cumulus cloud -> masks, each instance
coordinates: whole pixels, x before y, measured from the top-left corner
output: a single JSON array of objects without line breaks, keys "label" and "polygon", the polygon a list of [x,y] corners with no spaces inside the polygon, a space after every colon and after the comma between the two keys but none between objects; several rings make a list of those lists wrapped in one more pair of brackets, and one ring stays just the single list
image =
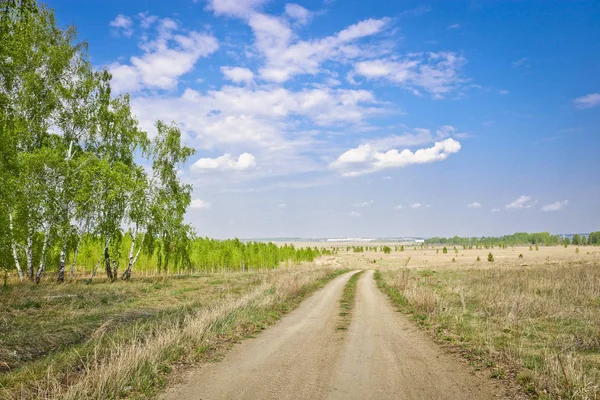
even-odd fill
[{"label": "cumulus cloud", "polygon": [[126,16],[120,13],[114,20],[110,21],[109,26],[114,28],[115,32],[120,33],[127,37],[131,37],[133,33],[133,22],[131,18]]},{"label": "cumulus cloud", "polygon": [[404,207],[401,205],[397,205],[393,208],[396,210],[400,210]]},{"label": "cumulus cloud", "polygon": [[455,127],[448,125],[438,127],[434,132],[433,130],[424,128],[415,128],[411,131],[407,131],[399,135],[392,135],[378,139],[374,139],[367,142],[364,144],[369,144],[372,148],[378,151],[384,151],[394,147],[405,146],[403,147],[416,146],[431,143],[445,139],[452,136],[458,137],[462,136],[466,136],[466,134],[458,131]]},{"label": "cumulus cloud", "polygon": [[253,79],[254,74],[249,69],[245,68],[238,67],[222,66],[221,71],[226,79],[230,80],[236,83],[241,83],[243,82],[247,84],[251,83]]},{"label": "cumulus cloud", "polygon": [[446,94],[460,87],[465,80],[460,77],[460,70],[466,62],[465,58],[452,52],[431,52],[414,54],[399,60],[391,59],[381,59],[361,61],[355,64],[354,74],[370,79],[383,79],[408,89],[418,95],[422,89],[437,98],[441,98]]},{"label": "cumulus cloud", "polygon": [[357,211],[353,211],[348,214],[352,217],[360,217],[361,215],[361,213]]},{"label": "cumulus cloud", "polygon": [[193,199],[192,201],[191,199],[190,208],[193,209],[209,209],[213,206],[212,205],[210,202],[199,199]]},{"label": "cumulus cloud", "polygon": [[491,211],[495,213],[496,212],[498,212],[502,209],[498,208],[493,208]]},{"label": "cumulus cloud", "polygon": [[600,93],[593,93],[574,99],[576,100],[572,100],[577,108],[584,109],[594,107],[600,105]]},{"label": "cumulus cloud", "polygon": [[407,149],[400,151],[396,149],[392,149],[385,152],[380,152],[375,149],[369,144],[365,144],[353,149],[347,151],[338,157],[334,162],[330,164],[330,168],[340,171],[343,176],[356,176],[374,172],[389,168],[402,168],[411,165],[428,163],[445,160],[451,154],[458,152],[461,148],[460,143],[452,138],[449,138],[442,141],[436,142],[432,147],[420,149],[414,152]]},{"label": "cumulus cloud", "polygon": [[297,4],[292,3],[288,3],[285,7],[285,12],[287,15],[289,17],[299,24],[304,25],[310,21],[312,17],[312,12],[301,6]]},{"label": "cumulus cloud", "polygon": [[[266,0],[209,0],[206,9],[212,11],[217,15],[229,16],[234,17],[242,18],[246,17],[261,7],[266,3]],[[200,0],[193,0],[196,2]]]},{"label": "cumulus cloud", "polygon": [[423,204],[419,203],[414,203],[409,206],[409,207],[413,209],[418,209],[423,207]]},{"label": "cumulus cloud", "polygon": [[357,207],[367,207],[373,204],[375,202],[372,200],[363,202],[357,203],[356,203],[352,206]]},{"label": "cumulus cloud", "polygon": [[509,91],[507,90],[503,90],[505,89],[499,91],[500,96],[501,95],[505,95],[509,94]]},{"label": "cumulus cloud", "polygon": [[145,89],[160,89],[169,90],[177,87],[179,77],[191,71],[199,59],[215,52],[218,48],[218,40],[211,35],[193,31],[185,33],[176,33],[178,27],[177,23],[168,17],[159,21],[157,28],[157,34],[155,40],[145,40],[139,44],[144,53],[140,56],[132,56],[128,63],[123,64],[116,62],[109,65],[108,69],[113,76],[112,85],[114,90],[119,93],[128,92],[134,92]]},{"label": "cumulus cloud", "polygon": [[389,19],[369,19],[350,26],[331,36],[308,41],[297,40],[292,28],[286,20],[272,15],[254,13],[248,18],[248,23],[254,33],[255,39],[255,49],[264,58],[264,65],[258,70],[261,78],[268,81],[282,83],[297,75],[304,74],[309,74],[313,75],[322,72],[321,67],[324,62],[329,61],[347,62],[364,54],[356,44],[358,40],[375,34],[383,30]]},{"label": "cumulus cloud", "polygon": [[481,204],[477,202],[472,202],[474,203],[467,204],[467,208],[475,209],[477,208],[481,208],[482,205]]},{"label": "cumulus cloud", "polygon": [[526,195],[522,195],[517,198],[517,199],[510,203],[505,206],[508,209],[516,209],[514,210],[527,209],[533,207],[537,202],[538,201],[533,201],[531,197]]},{"label": "cumulus cloud", "polygon": [[237,160],[227,153],[222,156],[215,158],[202,158],[196,161],[190,168],[194,171],[214,170],[219,171],[242,171],[254,168],[256,165],[255,157],[249,153],[244,153],[239,156]]},{"label": "cumulus cloud", "polygon": [[154,23],[158,21],[158,16],[152,15],[151,15],[147,12],[141,12],[143,13],[138,13],[138,17],[140,21],[140,25],[142,29],[147,29],[151,27]]},{"label": "cumulus cloud", "polygon": [[565,201],[557,201],[553,203],[545,205],[541,208],[541,211],[546,212],[558,211],[564,208],[569,204],[568,200],[563,200]]}]

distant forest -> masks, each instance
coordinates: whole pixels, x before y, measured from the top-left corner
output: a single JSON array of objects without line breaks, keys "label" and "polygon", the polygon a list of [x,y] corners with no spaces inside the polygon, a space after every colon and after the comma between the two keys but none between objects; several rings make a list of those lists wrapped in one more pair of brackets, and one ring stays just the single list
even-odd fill
[{"label": "distant forest", "polygon": [[570,244],[577,245],[596,245],[600,244],[600,231],[588,233],[589,235],[584,235],[574,234],[572,238],[553,235],[547,232],[529,233],[522,232],[498,237],[463,237],[455,236],[450,238],[440,237],[433,237],[425,240],[425,244],[444,244],[459,245],[467,247],[504,246],[525,245],[525,244],[534,245],[547,245],[545,246]]}]

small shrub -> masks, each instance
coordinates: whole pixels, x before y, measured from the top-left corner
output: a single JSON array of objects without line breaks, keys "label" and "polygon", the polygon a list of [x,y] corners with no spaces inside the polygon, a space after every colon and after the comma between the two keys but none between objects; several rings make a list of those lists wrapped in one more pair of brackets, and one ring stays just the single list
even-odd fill
[{"label": "small shrub", "polygon": [[531,244],[529,247],[529,251],[533,251],[533,247]]},{"label": "small shrub", "polygon": [[494,262],[494,257],[492,253],[491,252],[489,253],[487,258],[488,262]]},{"label": "small shrub", "polygon": [[452,262],[456,262],[455,258],[452,258]]},{"label": "small shrub", "polygon": [[436,249],[436,254],[439,254],[439,249]]},{"label": "small shrub", "polygon": [[576,248],[575,252],[578,253],[580,252],[579,248]]},{"label": "small shrub", "polygon": [[391,252],[391,248],[388,246],[383,246],[382,250],[384,253],[385,254],[390,254]]},{"label": "small shrub", "polygon": [[448,249],[444,246],[442,250],[443,254],[447,254],[448,253]]},{"label": "small shrub", "polygon": [[524,258],[522,253],[521,254],[520,253],[518,257],[520,258],[518,259],[523,259]]},{"label": "small shrub", "polygon": [[479,256],[478,256],[476,260],[478,262],[482,261],[481,260]]},{"label": "small shrub", "polygon": [[539,251],[539,246],[540,245],[536,244],[535,249],[537,251]]}]

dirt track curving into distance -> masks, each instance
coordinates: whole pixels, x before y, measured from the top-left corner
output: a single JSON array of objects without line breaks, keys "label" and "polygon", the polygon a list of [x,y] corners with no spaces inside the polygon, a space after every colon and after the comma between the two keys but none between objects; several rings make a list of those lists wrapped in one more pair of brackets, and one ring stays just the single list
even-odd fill
[{"label": "dirt track curving into distance", "polygon": [[459,399],[487,399],[504,397],[503,391],[493,381],[472,373],[470,368],[445,352],[403,315],[395,311],[386,298],[377,288],[370,270],[359,279],[351,326],[348,331],[337,331],[340,295],[352,272],[337,278],[304,302],[274,326],[254,338],[245,341],[228,353],[222,362],[208,364],[188,372],[182,383],[168,389],[162,398],[166,400],[183,399]]}]

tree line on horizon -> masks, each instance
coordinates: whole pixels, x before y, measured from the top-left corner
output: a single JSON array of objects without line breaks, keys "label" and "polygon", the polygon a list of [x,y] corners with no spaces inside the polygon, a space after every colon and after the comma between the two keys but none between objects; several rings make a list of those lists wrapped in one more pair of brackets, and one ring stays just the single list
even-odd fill
[{"label": "tree line on horizon", "polygon": [[479,247],[502,246],[529,245],[543,245],[547,246],[568,244],[579,245],[600,245],[600,231],[596,232],[590,232],[587,236],[576,234],[570,239],[566,237],[564,238],[558,235],[553,235],[547,232],[530,233],[522,232],[496,237],[463,237],[455,236],[450,238],[440,237],[432,237],[425,240],[425,244],[431,245],[436,244],[442,244],[459,245],[465,247]]}]

